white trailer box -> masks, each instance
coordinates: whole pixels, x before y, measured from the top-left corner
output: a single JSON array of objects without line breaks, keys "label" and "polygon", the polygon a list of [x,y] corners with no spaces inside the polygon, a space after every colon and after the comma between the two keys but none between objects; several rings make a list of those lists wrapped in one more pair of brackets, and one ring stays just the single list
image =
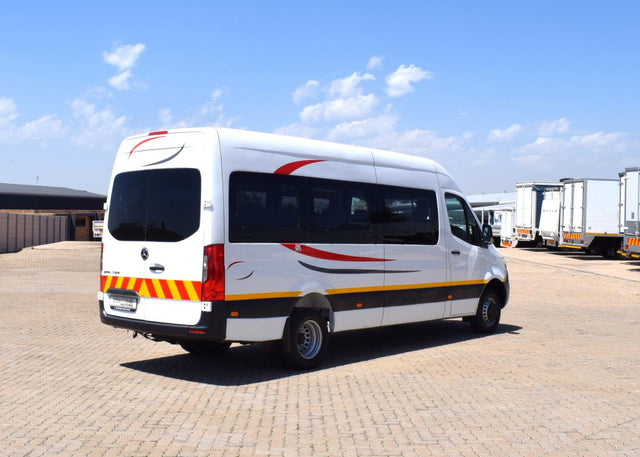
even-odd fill
[{"label": "white trailer box", "polygon": [[561,219],[562,237],[560,247],[578,249],[611,257],[615,256],[622,242],[622,237],[619,232],[619,212],[618,208],[619,192],[619,181],[614,179],[596,179],[582,178],[580,179],[563,179],[563,200],[560,215]]},{"label": "white trailer box", "polygon": [[546,247],[557,247],[560,240],[560,211],[562,199],[562,186],[544,189],[539,226],[539,233]]},{"label": "white trailer box", "polygon": [[640,253],[640,225],[639,221],[640,205],[640,168],[636,167],[634,168],[626,168],[624,172],[619,173],[620,196],[619,201],[619,208],[620,232],[624,237],[622,245],[624,253],[635,256]]},{"label": "white trailer box", "polygon": [[515,237],[515,206],[507,206],[499,211],[501,221],[500,242],[501,247],[515,247],[516,242]]},{"label": "white trailer box", "polygon": [[539,240],[538,235],[538,231],[542,206],[543,190],[550,188],[558,187],[560,183],[554,182],[523,182],[516,184],[515,230],[515,240],[516,244],[520,244],[525,243],[530,244],[534,244]]}]

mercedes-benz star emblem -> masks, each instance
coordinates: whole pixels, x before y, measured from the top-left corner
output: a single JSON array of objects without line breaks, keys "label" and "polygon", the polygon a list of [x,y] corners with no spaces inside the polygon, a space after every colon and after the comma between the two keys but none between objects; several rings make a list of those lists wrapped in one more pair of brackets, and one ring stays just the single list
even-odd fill
[{"label": "mercedes-benz star emblem", "polygon": [[142,248],[141,253],[140,253],[143,260],[147,260],[149,256],[149,252],[147,248],[145,247],[146,248]]}]

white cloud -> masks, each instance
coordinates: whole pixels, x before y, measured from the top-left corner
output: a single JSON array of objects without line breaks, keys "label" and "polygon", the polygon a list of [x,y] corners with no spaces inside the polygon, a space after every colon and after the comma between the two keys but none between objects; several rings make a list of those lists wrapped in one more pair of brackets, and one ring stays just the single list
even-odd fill
[{"label": "white cloud", "polygon": [[182,119],[176,120],[174,115],[170,108],[166,107],[158,111],[157,115],[161,128],[183,128],[203,125],[229,127],[235,122],[235,119],[227,117],[224,111],[224,105],[219,101],[228,90],[225,88],[217,88],[211,92],[209,99],[199,106],[189,115]]},{"label": "white cloud", "polygon": [[171,110],[168,108],[163,108],[158,111],[158,118],[161,127],[168,128],[171,124],[173,120],[173,116]]},{"label": "white cloud", "polygon": [[14,121],[18,118],[18,114],[17,107],[13,99],[9,98],[0,97],[0,138],[5,138],[11,136],[14,128]]},{"label": "white cloud", "polygon": [[488,142],[491,143],[501,142],[513,139],[523,129],[522,125],[514,124],[506,129],[492,129],[489,133],[487,139]]},{"label": "white cloud", "polygon": [[351,141],[356,138],[362,138],[376,136],[392,131],[398,119],[396,116],[385,114],[378,116],[362,120],[340,123],[328,131],[328,139],[333,140]]},{"label": "white cloud", "polygon": [[625,152],[629,150],[629,145],[625,140],[625,135],[621,133],[612,133],[597,132],[583,135],[575,135],[568,138],[554,137],[537,137],[535,141],[524,145],[516,149],[512,158],[513,161],[529,164],[538,164],[546,166],[550,163],[554,163],[559,166],[563,164],[567,165],[571,163],[565,161],[569,158],[573,161],[586,162],[599,160],[606,157],[611,157],[612,153]]},{"label": "white cloud", "polygon": [[390,74],[385,78],[387,85],[387,94],[391,97],[395,97],[402,96],[415,91],[415,89],[411,84],[426,79],[428,80],[433,79],[433,73],[413,65],[406,66],[402,64],[396,71]]},{"label": "white cloud", "polygon": [[367,80],[376,80],[375,76],[368,73],[361,75],[355,71],[353,74],[345,78],[335,80],[331,82],[327,91],[330,97],[337,98],[349,98],[361,94],[361,82]]},{"label": "white cloud", "polygon": [[320,85],[317,80],[309,80],[303,85],[297,88],[294,92],[293,96],[293,100],[295,104],[299,104],[306,99],[315,98],[319,90]]},{"label": "white cloud", "polygon": [[15,134],[18,140],[31,140],[44,141],[61,137],[64,133],[64,129],[62,121],[55,115],[45,115],[32,122],[27,123],[16,130]]},{"label": "white cloud", "polygon": [[101,110],[97,110],[95,105],[89,103],[83,99],[74,99],[71,104],[73,112],[73,118],[74,122],[73,131],[71,138],[77,145],[89,148],[96,148],[110,150],[124,137],[130,133],[125,126],[127,120],[126,116],[117,116],[109,106]]},{"label": "white cloud", "polygon": [[146,47],[143,43],[139,43],[135,45],[124,45],[117,48],[111,53],[104,51],[103,54],[103,61],[108,64],[117,67],[121,71],[133,68],[136,62]]},{"label": "white cloud", "polygon": [[329,100],[318,104],[305,107],[300,114],[302,121],[306,123],[314,123],[322,121],[340,121],[354,119],[361,119],[369,116],[379,101],[372,93],[368,95],[359,95],[345,99],[341,99]]},{"label": "white cloud", "polygon": [[374,70],[381,69],[383,65],[383,57],[381,56],[372,56],[369,60],[367,66],[367,70],[373,71]]},{"label": "white cloud", "polygon": [[566,133],[569,128],[569,121],[565,118],[561,118],[556,120],[550,121],[544,121],[541,125],[539,131],[539,135],[543,137],[550,136],[557,134]]},{"label": "white cloud", "polygon": [[131,70],[126,70],[108,79],[108,83],[113,87],[119,90],[127,90],[131,88],[129,81],[132,75]]},{"label": "white cloud", "polygon": [[317,130],[309,126],[297,123],[293,123],[288,125],[278,128],[274,131],[274,133],[282,135],[294,136],[298,137],[309,138],[313,137],[317,134]]},{"label": "white cloud", "polygon": [[103,61],[108,64],[116,67],[120,71],[116,75],[108,79],[109,86],[110,85],[118,90],[128,90],[132,88],[144,88],[143,83],[132,83],[132,70],[139,57],[146,48],[144,44],[140,43],[134,45],[124,45],[117,48],[111,53],[103,51]]}]

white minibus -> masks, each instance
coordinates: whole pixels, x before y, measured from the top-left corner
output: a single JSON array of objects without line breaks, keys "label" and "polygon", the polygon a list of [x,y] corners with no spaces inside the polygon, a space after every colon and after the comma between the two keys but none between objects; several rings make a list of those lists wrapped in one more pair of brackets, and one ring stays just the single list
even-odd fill
[{"label": "white minibus", "polygon": [[326,353],[330,333],[439,319],[464,318],[479,332],[494,332],[509,295],[508,272],[503,258],[491,244],[491,226],[481,227],[461,192],[445,169],[431,160],[410,155],[307,139],[220,128],[196,128],[153,132],[124,139],[117,153],[108,192],[101,261],[101,281],[98,296],[101,322],[156,340],[177,344],[192,354],[218,354],[234,343],[277,342],[286,363],[302,370],[315,367]]}]

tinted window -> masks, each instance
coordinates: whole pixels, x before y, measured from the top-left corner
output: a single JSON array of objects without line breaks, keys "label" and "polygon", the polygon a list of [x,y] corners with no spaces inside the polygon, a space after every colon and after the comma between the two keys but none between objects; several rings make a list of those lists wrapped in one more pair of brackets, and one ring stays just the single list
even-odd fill
[{"label": "tinted window", "polygon": [[344,243],[370,243],[369,198],[366,185],[339,181],[308,178],[307,182],[310,189],[312,210],[310,227],[305,239],[311,242]]},{"label": "tinted window", "polygon": [[433,244],[438,242],[437,196],[433,191],[324,179],[245,172],[233,172],[230,181],[230,194],[229,237],[231,242],[288,242],[364,244],[369,243]]},{"label": "tinted window", "polygon": [[431,191],[387,186],[382,186],[379,190],[382,196],[382,207],[374,219],[376,223],[374,229],[378,233],[384,236],[385,243],[402,244],[438,244],[438,229],[437,204],[435,192]]},{"label": "tinted window", "polygon": [[232,173],[231,178],[230,189],[230,242],[250,241],[257,242],[274,242],[297,241],[300,225],[300,197],[302,182],[296,177],[251,173]]},{"label": "tinted window", "polygon": [[116,239],[124,241],[164,241],[171,242],[180,241],[190,236],[198,230],[200,223],[201,178],[198,169],[157,169],[122,173],[116,176],[112,189],[108,220],[108,230]]},{"label": "tinted window", "polygon": [[445,197],[448,216],[451,229],[453,235],[470,244],[476,245],[480,245],[481,237],[481,232],[473,213],[463,199],[458,196],[447,193]]}]

